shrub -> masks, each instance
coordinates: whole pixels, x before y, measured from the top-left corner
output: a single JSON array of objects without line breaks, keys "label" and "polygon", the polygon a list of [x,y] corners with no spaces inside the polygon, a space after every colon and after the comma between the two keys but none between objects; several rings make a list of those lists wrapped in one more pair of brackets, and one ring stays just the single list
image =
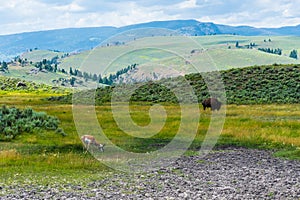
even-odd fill
[{"label": "shrub", "polygon": [[[280,65],[261,66],[257,66],[220,71],[221,77],[216,72],[210,72],[185,75],[185,79],[189,82],[194,91],[197,96],[199,102],[212,95],[222,99],[222,94],[215,94],[215,91],[219,91],[220,86],[214,80],[222,79],[225,87],[227,102],[229,104],[259,104],[282,103],[299,103],[300,95],[299,91],[300,85],[300,67],[297,65]],[[176,77],[178,78],[165,79],[155,82],[151,81],[138,88],[131,97],[131,101],[167,102],[176,103],[181,102],[172,91],[176,86],[181,91],[182,96],[186,97],[186,92],[181,86],[183,82],[182,77]],[[96,89],[96,103],[98,104],[110,101],[113,87],[106,87]],[[72,99],[70,94],[64,97],[52,97],[48,100],[57,100],[71,103]],[[210,81],[210,89],[213,91],[208,91],[208,88],[201,75],[205,75]],[[90,96],[86,95],[81,90],[82,96],[86,96],[87,102],[88,102]],[[123,93],[126,93],[126,87],[121,85],[117,85],[114,87],[124,87]],[[168,87],[162,86],[167,85]]]},{"label": "shrub", "polygon": [[17,136],[25,132],[29,133],[33,133],[37,130],[43,129],[48,130],[57,130],[57,134],[58,133],[62,135],[66,135],[65,134],[62,129],[58,129],[58,125],[60,122],[56,117],[50,116],[43,112],[37,112],[31,109],[32,108],[27,108],[23,110],[13,107],[9,108],[4,104],[0,109],[0,140],[9,140],[13,139]]}]

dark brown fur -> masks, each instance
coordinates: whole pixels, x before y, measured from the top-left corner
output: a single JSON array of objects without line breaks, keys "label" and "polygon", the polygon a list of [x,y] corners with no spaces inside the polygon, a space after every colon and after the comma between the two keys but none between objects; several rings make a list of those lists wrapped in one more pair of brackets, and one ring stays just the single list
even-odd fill
[{"label": "dark brown fur", "polygon": [[215,98],[206,98],[208,99],[204,99],[202,102],[203,108],[204,110],[209,107],[210,107],[212,111],[217,110],[219,110],[221,107],[222,103]]},{"label": "dark brown fur", "polygon": [[26,87],[28,85],[24,84],[26,83],[18,82],[16,86],[19,87]]}]

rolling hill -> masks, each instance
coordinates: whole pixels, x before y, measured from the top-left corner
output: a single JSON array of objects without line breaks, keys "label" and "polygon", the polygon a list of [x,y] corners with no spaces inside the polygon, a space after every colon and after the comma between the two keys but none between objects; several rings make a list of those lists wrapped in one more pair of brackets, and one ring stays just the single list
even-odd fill
[{"label": "rolling hill", "polygon": [[[143,101],[155,103],[162,102],[177,103],[181,102],[190,103],[191,101],[202,102],[202,100],[210,96],[218,97],[223,103],[232,104],[252,104],[291,103],[299,103],[300,95],[300,65],[268,65],[266,66],[254,66],[250,67],[210,72],[198,73],[155,81],[149,81],[144,83],[124,84],[109,87],[99,88],[96,90],[78,92],[72,100],[72,95],[57,97],[52,97],[48,100],[56,100],[68,103],[76,102],[78,101],[83,104],[88,103],[95,97],[96,104],[101,105],[102,103],[111,101],[112,93],[117,101],[127,101],[125,94],[130,94],[133,87],[135,89],[131,96],[130,101]],[[197,99],[189,98],[190,93],[188,87],[192,87],[192,90]]]},{"label": "rolling hill", "polygon": [[[191,73],[202,72],[257,65],[264,65],[277,63],[284,64],[299,63],[299,60],[290,58],[289,54],[292,49],[299,49],[300,43],[297,37],[275,36],[269,41],[265,41],[270,37],[260,36],[244,36],[222,35],[214,35],[212,36],[195,36],[191,37],[177,36],[149,37],[140,39],[118,46],[100,47],[75,55],[67,57],[61,60],[60,67],[68,71],[70,67],[97,74],[108,75],[134,63],[138,64],[138,68],[133,73],[125,75],[127,80],[132,76],[145,77],[144,79],[158,79],[153,77],[153,71],[160,78],[187,74]],[[258,50],[258,48],[282,48],[282,55],[277,55],[263,52]],[[246,46],[254,42],[257,45],[251,49]],[[239,47],[235,47],[237,40],[239,43]]]},{"label": "rolling hill", "polygon": [[[120,45],[105,45],[89,50],[74,54],[70,54],[56,51],[35,50],[22,54],[21,58],[34,63],[45,59],[50,60],[54,57],[57,57],[57,64],[59,69],[68,73],[39,73],[35,76],[28,72],[35,68],[28,66],[23,67],[11,66],[9,73],[3,74],[6,76],[22,78],[26,80],[35,81],[51,84],[60,78],[70,79],[70,68],[93,75],[97,75],[101,74],[102,77],[108,77],[114,74],[130,65],[137,64],[136,68],[125,73],[118,74],[118,78],[114,78],[114,83],[142,82],[152,80],[157,80],[164,78],[175,77],[193,73],[215,71],[258,65],[287,64],[299,64],[299,60],[288,57],[292,49],[297,49],[299,52],[300,42],[297,36],[274,36],[270,37],[262,36],[213,35],[207,36],[160,36],[140,38]],[[93,83],[82,78],[76,77],[78,81],[77,87],[94,87],[96,83]],[[259,48],[272,49],[281,48],[282,55],[268,53],[258,50]],[[249,44],[253,44],[250,48]],[[239,45],[236,46],[237,41]]]},{"label": "rolling hill", "polygon": [[[128,32],[131,39],[154,35],[158,36],[174,34],[185,35],[198,35],[225,34],[232,34],[248,36],[261,35],[269,36],[280,35],[287,35],[300,36],[300,26],[276,28],[259,28],[244,26],[236,26],[238,27],[209,23],[205,23],[194,20],[175,20],[173,21],[157,21],[121,27],[102,27],[80,28],[73,28],[53,30],[4,35],[0,36],[0,60],[8,60],[31,49],[36,49],[47,50],[45,49],[56,50],[66,52],[77,52],[90,49],[95,47],[102,43],[106,43],[107,40],[112,43],[117,42],[123,42],[128,40],[128,37],[120,41],[112,41],[108,38],[121,33]],[[146,29],[155,27],[156,31],[145,31],[133,32],[131,30]]]}]

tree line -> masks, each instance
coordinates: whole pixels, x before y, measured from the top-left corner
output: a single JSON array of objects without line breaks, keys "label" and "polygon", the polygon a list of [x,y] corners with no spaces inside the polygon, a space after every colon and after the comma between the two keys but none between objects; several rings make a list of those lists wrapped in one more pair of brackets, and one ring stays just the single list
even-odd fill
[{"label": "tree line", "polygon": [[58,68],[58,60],[59,58],[60,57],[56,56],[50,60],[44,59],[42,61],[35,63],[35,67],[39,69],[39,71],[45,70],[50,72],[54,72],[54,73],[58,72],[71,75],[71,76],[75,76],[70,79],[70,83],[73,87],[74,86],[76,79],[75,77],[83,78],[86,81],[91,80],[102,84],[111,85],[123,74],[127,73],[127,72],[136,68],[138,64],[133,64],[121,69],[114,73],[112,73],[107,76],[103,76],[100,74],[84,72],[83,72],[78,69],[74,69],[70,67],[68,72],[67,70]]},{"label": "tree line", "polygon": [[130,65],[125,68],[123,68],[114,73],[109,74],[109,76],[103,76],[100,74],[98,74],[98,75],[94,73],[95,74],[84,72],[82,72],[78,69],[74,69],[71,67],[70,66],[69,73],[69,74],[75,76],[84,78],[86,81],[90,79],[91,80],[102,84],[111,85],[123,74],[127,73],[127,72],[132,70],[136,68],[137,66],[137,64],[133,64],[131,65]]},{"label": "tree line", "polygon": [[[282,55],[282,49],[278,48],[274,49],[268,48],[258,48],[258,50],[268,53],[280,55]],[[298,59],[298,55],[297,50],[296,51],[295,49],[291,51],[289,55],[290,58]]]},{"label": "tree line", "polygon": [[[69,81],[72,86],[74,86],[76,79],[76,77],[82,78],[86,81],[90,80],[101,84],[111,85],[115,83],[119,78],[121,75],[126,73],[136,68],[137,64],[133,64],[129,65],[126,67],[121,69],[114,73],[110,73],[109,75],[105,76],[103,76],[100,74],[84,72],[80,71],[79,69],[75,69],[71,67],[67,70],[58,67],[59,62],[59,58],[60,57],[56,56],[51,59],[44,59],[41,61],[37,62],[33,64],[31,60],[30,63],[31,64],[39,70],[37,71],[43,71],[43,70],[48,72],[59,73],[67,74],[74,77],[71,77]],[[23,59],[19,57],[15,57],[13,61],[11,62],[19,62],[23,68],[27,63],[29,63],[27,59]],[[8,71],[8,66],[10,64],[4,61],[0,62],[0,71],[4,72]]]},{"label": "tree line", "polygon": [[258,48],[258,50],[268,53],[280,55],[282,55],[282,49],[278,48],[274,49],[268,48]]}]

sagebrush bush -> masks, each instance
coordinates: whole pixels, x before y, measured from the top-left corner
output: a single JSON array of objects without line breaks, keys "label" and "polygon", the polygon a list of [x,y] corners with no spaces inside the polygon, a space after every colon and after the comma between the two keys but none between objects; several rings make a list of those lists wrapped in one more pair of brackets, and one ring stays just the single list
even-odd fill
[{"label": "sagebrush bush", "polygon": [[[26,81],[19,78],[14,78],[10,77],[0,76],[0,90],[5,91],[15,91],[34,92],[38,92],[57,93],[63,93],[68,91],[63,88],[57,87],[50,86],[52,85],[41,84],[30,81]],[[24,83],[26,86],[21,87],[19,86],[18,85],[19,82]]]},{"label": "sagebrush bush", "polygon": [[[213,72],[198,73],[185,75],[185,77],[168,78],[153,82],[154,81],[145,82],[144,85],[136,89],[132,95],[130,101],[167,102],[174,103],[183,102],[188,98],[189,90],[185,89],[185,80],[189,83],[197,97],[198,102],[202,102],[202,100],[211,96],[217,97],[224,101],[223,94],[219,94],[219,89],[223,87],[220,83],[222,79],[224,86],[227,104],[263,104],[282,103],[286,104],[295,103],[300,103],[300,65],[273,65],[271,66],[257,66],[233,69],[221,71],[217,73]],[[115,88],[119,87],[123,88],[122,92],[115,93],[116,96],[120,96],[119,100],[122,101],[123,94],[126,94],[126,86],[122,85],[118,85],[111,87],[105,87],[99,88],[95,91],[80,91],[75,95],[80,97],[81,103],[89,103],[95,97],[95,103],[99,105],[104,102],[109,102],[111,99],[111,95]],[[72,100],[72,95],[67,95],[59,98],[52,97],[48,100],[56,100],[68,103],[74,103],[74,97]],[[178,99],[173,91],[177,91],[184,99]],[[206,82],[208,82],[210,87],[210,92],[208,86]],[[206,76],[206,80],[202,79]]]},{"label": "sagebrush bush", "polygon": [[59,130],[58,126],[60,122],[57,117],[47,115],[45,112],[36,112],[31,108],[27,108],[23,110],[13,107],[10,108],[4,105],[0,109],[0,140],[9,140],[13,139],[17,136],[24,132],[28,133],[32,133],[36,131],[41,129],[50,130],[57,130],[57,134],[58,133],[62,135],[66,135],[61,128]]}]

